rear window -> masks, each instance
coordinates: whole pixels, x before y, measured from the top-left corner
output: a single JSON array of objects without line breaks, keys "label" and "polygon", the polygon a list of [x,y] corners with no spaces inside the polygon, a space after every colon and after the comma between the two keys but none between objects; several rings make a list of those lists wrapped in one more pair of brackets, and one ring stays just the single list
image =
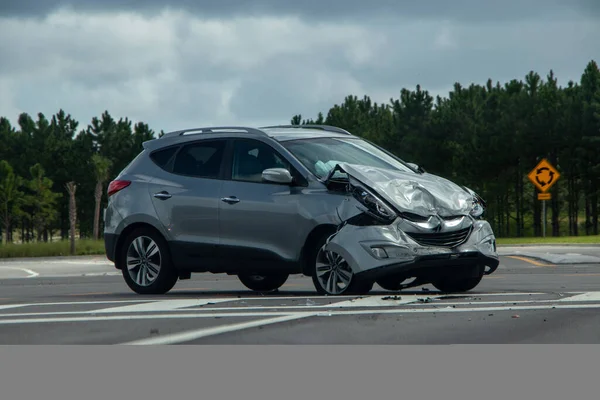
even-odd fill
[{"label": "rear window", "polygon": [[178,148],[177,146],[173,146],[168,148],[151,153],[150,157],[154,163],[163,169],[166,169],[167,164],[172,158],[176,152]]}]

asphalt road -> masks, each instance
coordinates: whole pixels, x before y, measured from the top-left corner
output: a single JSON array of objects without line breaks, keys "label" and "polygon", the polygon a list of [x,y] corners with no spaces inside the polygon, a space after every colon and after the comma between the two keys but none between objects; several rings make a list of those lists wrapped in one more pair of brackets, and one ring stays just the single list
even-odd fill
[{"label": "asphalt road", "polygon": [[398,292],[388,292],[376,286],[367,297],[317,297],[309,277],[292,277],[279,292],[267,295],[253,294],[231,276],[205,274],[194,275],[191,280],[182,281],[166,296],[140,296],[130,291],[117,271],[102,256],[45,260],[0,261],[0,344],[453,344],[476,343],[600,343],[600,260],[600,247],[501,248],[501,266],[495,274],[486,277],[477,289],[462,295],[443,295],[430,286]]}]

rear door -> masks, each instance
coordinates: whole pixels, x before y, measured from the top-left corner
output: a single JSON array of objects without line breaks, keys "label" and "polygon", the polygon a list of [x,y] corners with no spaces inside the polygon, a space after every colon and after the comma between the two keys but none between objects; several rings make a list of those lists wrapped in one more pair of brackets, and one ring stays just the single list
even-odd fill
[{"label": "rear door", "polygon": [[221,187],[223,183],[223,162],[228,139],[204,139],[182,145],[165,166],[165,173],[153,179],[149,186],[150,194],[156,211],[161,222],[170,235],[173,257],[178,264],[201,269],[214,267],[217,262],[217,247],[219,243],[219,212]]}]

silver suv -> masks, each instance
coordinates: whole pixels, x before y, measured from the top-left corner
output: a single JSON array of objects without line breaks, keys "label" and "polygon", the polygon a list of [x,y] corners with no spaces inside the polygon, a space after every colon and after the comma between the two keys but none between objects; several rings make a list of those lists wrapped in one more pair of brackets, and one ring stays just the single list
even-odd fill
[{"label": "silver suv", "polygon": [[263,292],[274,291],[283,285],[292,273],[310,276],[318,293],[328,295],[367,294],[375,283],[388,290],[397,290],[430,283],[443,292],[469,291],[479,284],[483,276],[496,270],[499,264],[494,234],[488,222],[482,219],[486,203],[471,190],[426,172],[416,164],[406,163],[387,151],[340,128],[320,125],[255,127],[235,127],[198,128],[172,132],[143,144],[143,150],[108,186],[108,207],[104,211],[106,255],[122,273],[128,286],[138,294],[165,294],[181,279],[189,279],[192,273],[208,272],[236,275],[248,289]]}]

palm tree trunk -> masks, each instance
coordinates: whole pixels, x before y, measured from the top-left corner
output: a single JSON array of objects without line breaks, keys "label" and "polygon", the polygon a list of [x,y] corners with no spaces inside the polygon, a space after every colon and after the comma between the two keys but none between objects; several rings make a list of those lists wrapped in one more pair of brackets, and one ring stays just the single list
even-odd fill
[{"label": "palm tree trunk", "polygon": [[102,194],[102,182],[98,181],[96,185],[95,192],[95,211],[94,215],[93,234],[94,239],[98,241],[99,235],[100,209]]},{"label": "palm tree trunk", "polygon": [[71,255],[75,255],[75,242],[76,220],[76,200],[75,196],[76,190],[76,186],[75,182],[68,182],[66,186],[70,196],[69,205],[70,232],[70,251]]}]

